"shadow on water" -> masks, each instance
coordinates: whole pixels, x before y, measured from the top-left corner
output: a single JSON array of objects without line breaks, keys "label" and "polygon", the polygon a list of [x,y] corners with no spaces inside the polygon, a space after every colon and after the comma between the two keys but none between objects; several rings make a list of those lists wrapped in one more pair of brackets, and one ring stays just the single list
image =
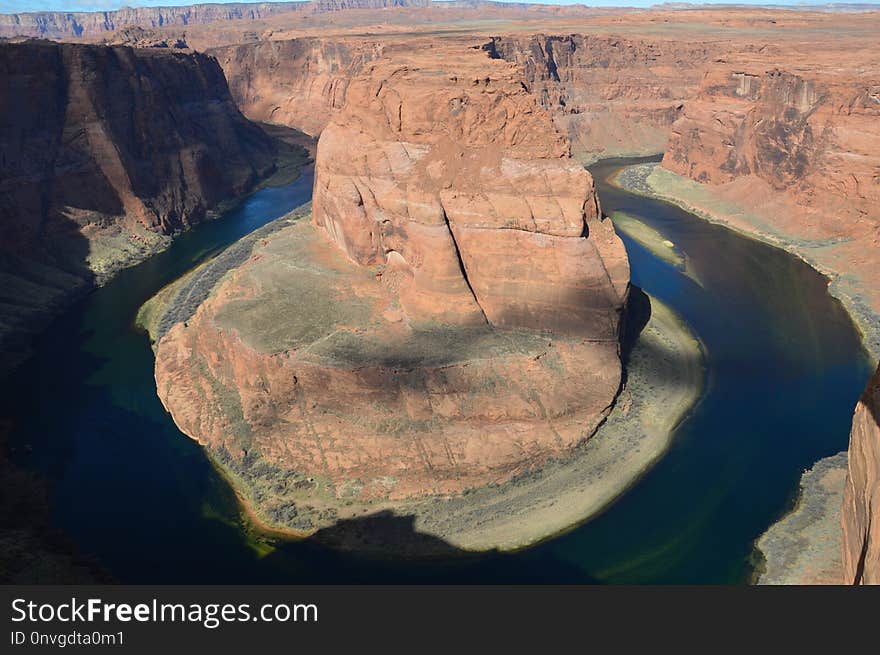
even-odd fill
[{"label": "shadow on water", "polygon": [[[134,516],[145,514],[155,499],[173,505],[184,496],[201,490],[171,483],[165,490],[166,474],[183,478],[186,466],[205,457],[171,425],[160,404],[155,399],[152,356],[146,336],[134,328],[133,320],[139,306],[160,288],[243,235],[310,199],[312,172],[307,168],[297,181],[287,186],[260,190],[220,220],[209,222],[179,236],[167,250],[117,275],[109,284],[86,296],[94,281],[85,263],[90,246],[77,229],[63,229],[48,220],[44,226],[50,233],[32,236],[40,245],[28,260],[8,253],[6,240],[0,253],[1,271],[18,277],[4,279],[0,294],[18,292],[14,298],[2,297],[4,325],[18,319],[19,308],[28,309],[44,296],[33,286],[36,279],[51,290],[79,289],[78,302],[68,292],[25,325],[46,330],[33,340],[34,355],[3,381],[0,408],[4,456],[0,461],[0,531],[6,536],[1,579],[68,582],[71,578],[62,561],[70,552],[58,552],[58,568],[42,564],[34,551],[59,541],[57,528],[72,538],[80,553],[95,553],[112,573],[125,580],[114,560],[118,554],[103,555],[115,534],[126,534]],[[193,464],[205,476],[211,476],[210,466]],[[72,300],[76,301],[62,316],[51,318]],[[144,522],[161,535],[164,526]],[[14,351],[23,340],[19,329]],[[134,540],[137,529],[127,533]]]},{"label": "shadow on water", "polygon": [[292,561],[297,563],[297,580],[309,583],[424,583],[457,584],[472,583],[476,580],[488,582],[549,583],[596,583],[595,579],[563,561],[552,557],[541,558],[540,565],[526,564],[519,555],[497,552],[471,553],[460,549],[442,539],[418,531],[413,516],[382,511],[369,515],[340,521],[330,527],[320,530],[305,541],[278,543],[276,551],[266,557],[266,561],[289,571]]},{"label": "shadow on water", "polygon": [[[121,210],[121,203],[112,190],[97,197],[86,196],[74,189],[57,191],[71,204],[63,209],[46,201],[52,191],[50,183],[6,185],[0,196],[0,379],[16,380],[14,372],[33,351],[34,337],[49,325],[55,316],[89,292],[97,282],[87,262],[91,247],[75,222],[65,213],[72,210],[113,212]],[[74,556],[74,550],[63,534],[51,526],[47,487],[43,479],[13,462],[18,451],[11,436],[16,423],[6,412],[0,415],[0,577],[0,583],[29,580],[75,582],[103,579],[103,573],[95,563]],[[0,179],[12,179],[21,174],[19,153],[6,153],[6,146],[18,147],[18,139],[6,139],[0,126]],[[0,115],[6,115],[8,97],[0,89]],[[41,116],[30,110],[28,115]]]}]

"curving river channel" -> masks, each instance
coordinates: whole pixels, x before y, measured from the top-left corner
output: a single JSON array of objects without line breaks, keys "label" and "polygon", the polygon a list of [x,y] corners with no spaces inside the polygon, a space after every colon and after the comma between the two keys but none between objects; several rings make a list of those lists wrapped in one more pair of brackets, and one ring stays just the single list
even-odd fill
[{"label": "curving river channel", "polygon": [[13,419],[13,444],[31,447],[17,461],[49,480],[52,523],[66,533],[81,554],[94,555],[116,580],[135,583],[354,582],[747,583],[754,568],[753,542],[793,501],[802,471],[818,459],[846,448],[853,406],[871,372],[855,328],[840,304],[828,294],[825,279],[795,257],[709,223],[671,205],[618,190],[604,180],[618,168],[638,160],[610,160],[593,167],[604,212],[624,211],[659,233],[687,265],[657,255],[623,234],[631,262],[633,283],[674,308],[698,334],[706,349],[707,385],[701,401],[679,427],[667,456],[601,516],[563,535],[516,554],[458,555],[425,561],[369,559],[334,552],[309,542],[283,541],[259,534],[243,520],[234,494],[197,445],[179,432],[155,394],[152,352],[146,335],[133,326],[138,307],[166,284],[242,236],[310,199],[312,180],[309,173],[290,186],[262,189],[222,218],[180,236],[168,250],[124,272],[55,321],[38,343],[35,356],[2,388],[2,415]]}]

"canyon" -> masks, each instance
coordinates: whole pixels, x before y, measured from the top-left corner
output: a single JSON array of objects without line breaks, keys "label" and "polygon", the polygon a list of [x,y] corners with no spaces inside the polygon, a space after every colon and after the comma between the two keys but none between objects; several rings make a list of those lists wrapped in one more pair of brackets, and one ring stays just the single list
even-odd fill
[{"label": "canyon", "polygon": [[[651,191],[796,253],[832,278],[832,290],[856,319],[874,359],[880,351],[880,300],[877,282],[880,265],[880,218],[875,209],[880,196],[880,137],[875,126],[880,104],[877,53],[858,59],[856,42],[842,47],[820,38],[807,53],[802,43],[784,40],[759,45],[740,39],[724,42],[696,35],[689,40],[572,35],[512,34],[490,37],[480,47],[491,56],[520,66],[524,85],[550,114],[557,130],[569,138],[573,155],[586,163],[599,157],[665,152]],[[308,132],[319,135],[328,118],[315,123],[291,108],[283,89],[259,71],[285,71],[312,106],[323,108],[322,118],[344,105],[347,86],[353,75],[399,41],[392,34],[384,39],[290,40],[238,46],[217,51],[240,105],[247,115],[305,127]],[[849,483],[843,520],[854,543],[858,524],[864,532],[865,510],[853,507],[854,485]],[[868,462],[863,457],[849,465],[848,478],[866,485],[865,472],[880,469],[877,457]],[[286,68],[284,50],[296,50],[307,65]],[[317,71],[316,86],[299,77],[301,70]],[[865,441],[864,427],[853,432],[853,443]],[[270,65],[256,63],[269,52]],[[848,581],[858,577],[850,569]]]},{"label": "canyon", "polygon": [[[517,480],[569,455],[607,419],[621,386],[620,333],[629,277],[627,259],[583,166],[605,157],[663,154],[641,190],[793,253],[823,273],[859,327],[873,366],[880,354],[880,57],[875,42],[877,15],[755,9],[626,11],[357,0],[137,9],[91,14],[0,16],[0,37],[44,36],[78,43],[0,42],[0,115],[22,117],[4,124],[0,200],[4,268],[3,367],[20,360],[28,339],[64,306],[130,263],[141,260],[271,174],[284,146],[250,121],[294,128],[318,139],[313,207],[253,241],[246,259],[212,273],[209,295],[153,330],[158,394],[182,430],[207,448],[264,523],[306,534],[366,508],[402,507],[425,497],[465,498],[476,489]],[[841,541],[828,543],[840,562],[821,582],[877,583],[878,406],[876,374],[856,408],[848,454],[815,471],[841,510],[823,518]],[[197,272],[168,292],[173,295],[209,278]],[[805,477],[803,508],[816,486]],[[35,104],[48,109],[41,117],[25,110]]]},{"label": "canyon", "polygon": [[0,142],[0,239],[3,283],[2,367],[4,374],[27,353],[28,339],[71,302],[124,267],[142,260],[166,245],[171,236],[207,218],[212,211],[246,193],[275,170],[277,159],[294,151],[244,118],[235,106],[217,61],[203,54],[165,49],[139,49],[31,41],[22,43],[0,43]]},{"label": "canyon", "polygon": [[800,73],[775,68],[758,73],[762,66],[740,64],[717,67],[705,75],[698,95],[684,106],[683,115],[674,123],[662,163],[664,169],[700,183],[705,191],[701,200],[670,179],[668,193],[722,218],[736,228],[783,243],[835,279],[836,292],[858,318],[869,348],[880,353],[880,297],[876,283],[880,265],[880,218],[875,209],[880,198],[880,136],[876,128],[880,110],[880,76],[877,68],[865,67],[846,77],[817,64]]},{"label": "canyon", "polygon": [[[677,119],[683,102],[698,90],[702,67],[710,58],[712,46],[638,41],[611,37],[515,35],[491,38],[480,45],[490,57],[508,61],[522,68],[522,82],[550,114],[558,130],[569,138],[575,158],[587,163],[602,157],[650,154],[663,150],[671,124]],[[222,65],[239,108],[251,119],[293,126],[317,137],[334,110],[344,105],[347,86],[352,77],[389,47],[426,48],[418,39],[401,39],[391,35],[380,40],[341,35],[337,37],[308,37],[272,40],[207,49]],[[446,37],[443,42],[464,49],[473,45],[473,39]]]},{"label": "canyon", "polygon": [[699,83],[701,72],[710,59],[713,48],[711,44],[646,41],[618,37],[574,35],[548,35],[494,37],[483,46],[491,56],[513,62],[523,67],[528,88],[552,114],[559,129],[570,138],[574,155],[588,163],[600,158],[649,154],[662,151],[666,144],[670,126],[678,118],[683,102],[694,94]]}]

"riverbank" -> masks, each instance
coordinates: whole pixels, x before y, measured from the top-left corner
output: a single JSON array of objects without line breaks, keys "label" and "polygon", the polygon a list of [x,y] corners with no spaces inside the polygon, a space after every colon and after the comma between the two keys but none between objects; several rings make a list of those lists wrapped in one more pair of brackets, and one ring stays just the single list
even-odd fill
[{"label": "riverbank", "polygon": [[771,585],[790,584],[842,584],[843,572],[841,545],[841,512],[847,468],[847,452],[842,452],[819,461],[802,476],[797,500],[793,509],[771,527],[758,539],[756,546],[763,557],[763,565],[756,580],[757,584]]},{"label": "riverbank", "polygon": [[860,331],[864,346],[875,364],[880,357],[880,296],[876,295],[875,282],[864,277],[869,263],[857,258],[853,267],[841,266],[841,262],[847,262],[847,258],[842,256],[841,249],[853,246],[851,242],[840,240],[807,240],[784,232],[773,225],[773,220],[730,200],[714,194],[712,188],[668,171],[658,163],[644,163],[624,168],[607,181],[612,184],[629,192],[669,202],[710,222],[722,225],[738,233],[784,250],[796,256],[829,279],[829,293],[841,302]]},{"label": "riverbank", "polygon": [[[669,450],[676,428],[698,402],[705,382],[701,344],[688,327],[671,309],[652,298],[651,316],[632,352],[627,370],[627,381],[605,423],[566,460],[550,462],[541,469],[499,485],[472,490],[461,496],[406,502],[344,503],[337,511],[338,526],[352,525],[361,529],[332,528],[318,532],[315,538],[321,542],[325,531],[334,547],[365,553],[418,556],[447,554],[450,547],[462,552],[520,550],[570,530],[601,513],[640,479]],[[239,490],[242,514],[257,532],[273,538],[298,538],[305,534],[273,523]],[[363,529],[372,516],[386,517],[389,512],[411,525],[403,541],[400,533],[388,534],[382,530],[385,518],[373,529]],[[240,476],[212,458],[232,484],[243,482]]]},{"label": "riverbank", "polygon": [[675,430],[697,403],[704,388],[703,350],[698,338],[672,309],[651,298],[651,315],[630,355],[626,371],[627,380],[609,416],[591,438],[580,444],[569,459],[549,464],[539,471],[497,487],[480,489],[460,498],[412,504],[408,511],[415,515],[415,529],[439,538],[463,550],[478,551],[494,548],[505,551],[518,550],[570,530],[599,514],[636,483],[665,453],[673,441]]},{"label": "riverbank", "polygon": [[637,217],[622,211],[613,211],[610,216],[617,232],[628,236],[648,250],[653,255],[678,269],[697,284],[703,286],[686,253],[680,251],[678,247],[656,230]]},{"label": "riverbank", "polygon": [[311,202],[307,202],[283,217],[270,222],[255,230],[232,244],[216,256],[201,263],[176,280],[164,287],[139,308],[134,323],[150,335],[153,346],[175,324],[189,319],[222,277],[228,272],[248,259],[256,244],[279,230],[289,226],[311,212]]},{"label": "riverbank", "polygon": [[[772,225],[772,220],[716,195],[707,187],[662,168],[658,163],[644,163],[624,168],[607,181],[627,191],[672,203],[701,218],[793,254],[827,278],[829,294],[839,300],[859,331],[863,346],[872,362],[880,356],[880,318],[876,301],[866,296],[864,270],[851,271],[840,265],[847,260],[837,251],[846,241],[812,241],[791,236]],[[847,470],[847,455],[845,451],[818,461],[802,475],[795,506],[764,532],[754,545],[761,563],[755,577],[757,584],[838,584],[842,579],[841,543],[841,507]]]}]

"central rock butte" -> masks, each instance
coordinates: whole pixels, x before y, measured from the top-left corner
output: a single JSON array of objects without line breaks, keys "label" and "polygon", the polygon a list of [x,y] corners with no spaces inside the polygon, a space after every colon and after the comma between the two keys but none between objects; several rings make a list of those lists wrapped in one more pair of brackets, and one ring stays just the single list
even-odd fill
[{"label": "central rock butte", "polygon": [[158,336],[156,377],[160,396],[181,429],[202,444],[235,475],[250,505],[268,521],[308,532],[334,520],[341,500],[388,501],[457,493],[510,479],[566,454],[591,435],[606,416],[620,387],[619,330],[630,279],[624,246],[601,213],[590,174],[570,156],[569,143],[522,83],[522,69],[473,47],[440,51],[426,48],[387,51],[350,82],[344,108],[333,115],[318,144],[313,221],[289,221],[265,239],[256,239],[248,261],[225,274],[193,314]]}]

